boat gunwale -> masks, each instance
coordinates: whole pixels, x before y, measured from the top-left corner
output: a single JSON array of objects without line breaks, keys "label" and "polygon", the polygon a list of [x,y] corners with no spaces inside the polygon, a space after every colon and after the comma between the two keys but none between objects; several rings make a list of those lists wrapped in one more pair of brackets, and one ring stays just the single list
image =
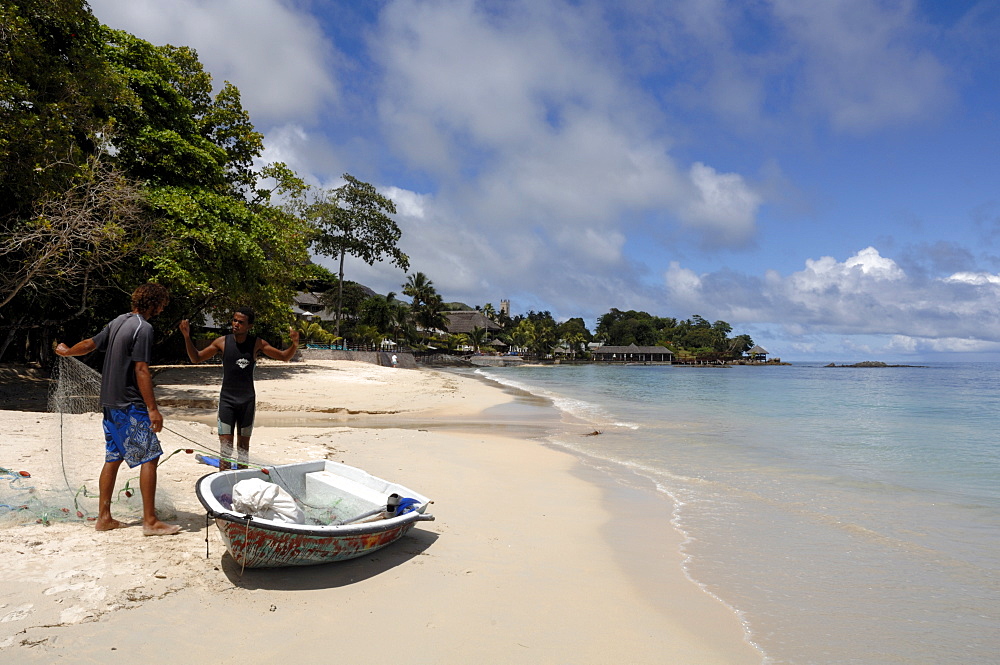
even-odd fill
[{"label": "boat gunwale", "polygon": [[[434,517],[424,512],[431,501],[426,497],[397,483],[390,483],[404,490],[421,501],[416,508],[401,515],[377,521],[354,524],[326,525],[313,525],[290,523],[282,523],[250,515],[243,515],[221,507],[211,489],[211,478],[220,476],[222,472],[211,472],[198,479],[195,484],[196,496],[210,517],[240,526],[268,531],[320,538],[354,537],[379,533],[403,526],[409,526],[418,521],[433,521]],[[372,476],[378,480],[382,479]],[[209,502],[214,501],[215,505]]]}]

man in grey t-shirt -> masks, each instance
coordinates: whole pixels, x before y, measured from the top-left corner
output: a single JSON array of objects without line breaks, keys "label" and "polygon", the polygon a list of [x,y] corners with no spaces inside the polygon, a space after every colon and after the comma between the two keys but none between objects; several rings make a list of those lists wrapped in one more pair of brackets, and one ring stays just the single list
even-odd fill
[{"label": "man in grey t-shirt", "polygon": [[111,516],[111,503],[118,471],[122,460],[131,468],[140,465],[140,487],[143,503],[143,535],[171,535],[179,532],[180,527],[159,521],[155,511],[155,499],[158,458],[163,454],[156,433],[162,429],[163,418],[157,408],[149,366],[154,331],[147,320],[162,312],[169,301],[169,293],[164,286],[150,283],[138,287],[132,295],[132,312],[119,316],[108,324],[95,336],[69,347],[61,343],[54,349],[59,356],[80,356],[96,350],[105,352],[102,375],[100,399],[103,411],[103,426],[105,434],[106,457],[99,481],[99,512],[95,527],[100,531],[121,528],[123,524]]}]

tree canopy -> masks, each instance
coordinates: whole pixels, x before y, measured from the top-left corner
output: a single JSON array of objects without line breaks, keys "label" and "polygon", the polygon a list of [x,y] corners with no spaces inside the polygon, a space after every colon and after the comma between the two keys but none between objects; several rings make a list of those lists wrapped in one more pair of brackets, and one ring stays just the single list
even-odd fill
[{"label": "tree canopy", "polygon": [[264,327],[287,322],[294,282],[307,275],[311,230],[293,203],[305,190],[304,184],[283,165],[255,166],[263,151],[263,136],[254,129],[236,87],[227,82],[213,95],[213,80],[191,48],[153,45],[130,34],[101,26],[81,0],[12,0],[0,6],[0,187],[0,355],[17,336],[26,337],[33,354],[43,355],[51,336],[84,337],[128,304],[127,296],[139,282],[159,281],[172,290],[168,319],[190,318],[202,312],[221,313],[239,304],[254,306]]},{"label": "tree canopy", "polygon": [[[321,190],[316,200],[306,208],[305,215],[313,226],[312,247],[318,253],[331,257],[339,261],[338,277],[342,286],[344,278],[344,262],[347,255],[358,257],[370,265],[385,259],[405,272],[409,267],[409,258],[398,246],[401,235],[400,229],[389,215],[397,212],[391,200],[379,193],[374,186],[345,173],[343,177],[345,184],[332,190]],[[338,335],[342,307],[340,291],[336,308]]]}]

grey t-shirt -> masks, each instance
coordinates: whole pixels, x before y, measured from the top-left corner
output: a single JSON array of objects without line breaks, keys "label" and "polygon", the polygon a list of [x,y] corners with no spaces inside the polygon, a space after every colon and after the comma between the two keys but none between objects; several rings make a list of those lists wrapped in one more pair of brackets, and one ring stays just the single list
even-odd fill
[{"label": "grey t-shirt", "polygon": [[144,401],[137,383],[134,370],[134,362],[150,363],[153,338],[153,328],[140,314],[128,313],[119,316],[103,328],[93,339],[97,346],[97,350],[106,351],[103,367],[100,398],[102,407],[121,409],[127,408],[129,404],[144,405]]}]

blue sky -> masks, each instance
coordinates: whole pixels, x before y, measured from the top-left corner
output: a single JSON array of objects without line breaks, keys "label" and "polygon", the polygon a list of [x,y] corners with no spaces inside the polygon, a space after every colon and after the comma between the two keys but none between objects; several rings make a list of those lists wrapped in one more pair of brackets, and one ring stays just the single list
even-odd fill
[{"label": "blue sky", "polygon": [[[582,315],[590,327],[611,308],[644,310],[663,317],[723,319],[777,356],[790,360],[1000,360],[1000,45],[1000,1],[752,0],[471,1],[92,0],[91,8],[101,21],[153,42],[191,45],[217,81],[234,82],[267,144],[266,161],[284,161],[316,186],[337,186],[344,172],[370,182],[395,201],[411,270],[427,274],[444,298],[474,305],[511,300],[513,313],[547,309],[559,320]],[[407,277],[395,267],[348,262],[346,276],[384,293],[400,290]]]}]

